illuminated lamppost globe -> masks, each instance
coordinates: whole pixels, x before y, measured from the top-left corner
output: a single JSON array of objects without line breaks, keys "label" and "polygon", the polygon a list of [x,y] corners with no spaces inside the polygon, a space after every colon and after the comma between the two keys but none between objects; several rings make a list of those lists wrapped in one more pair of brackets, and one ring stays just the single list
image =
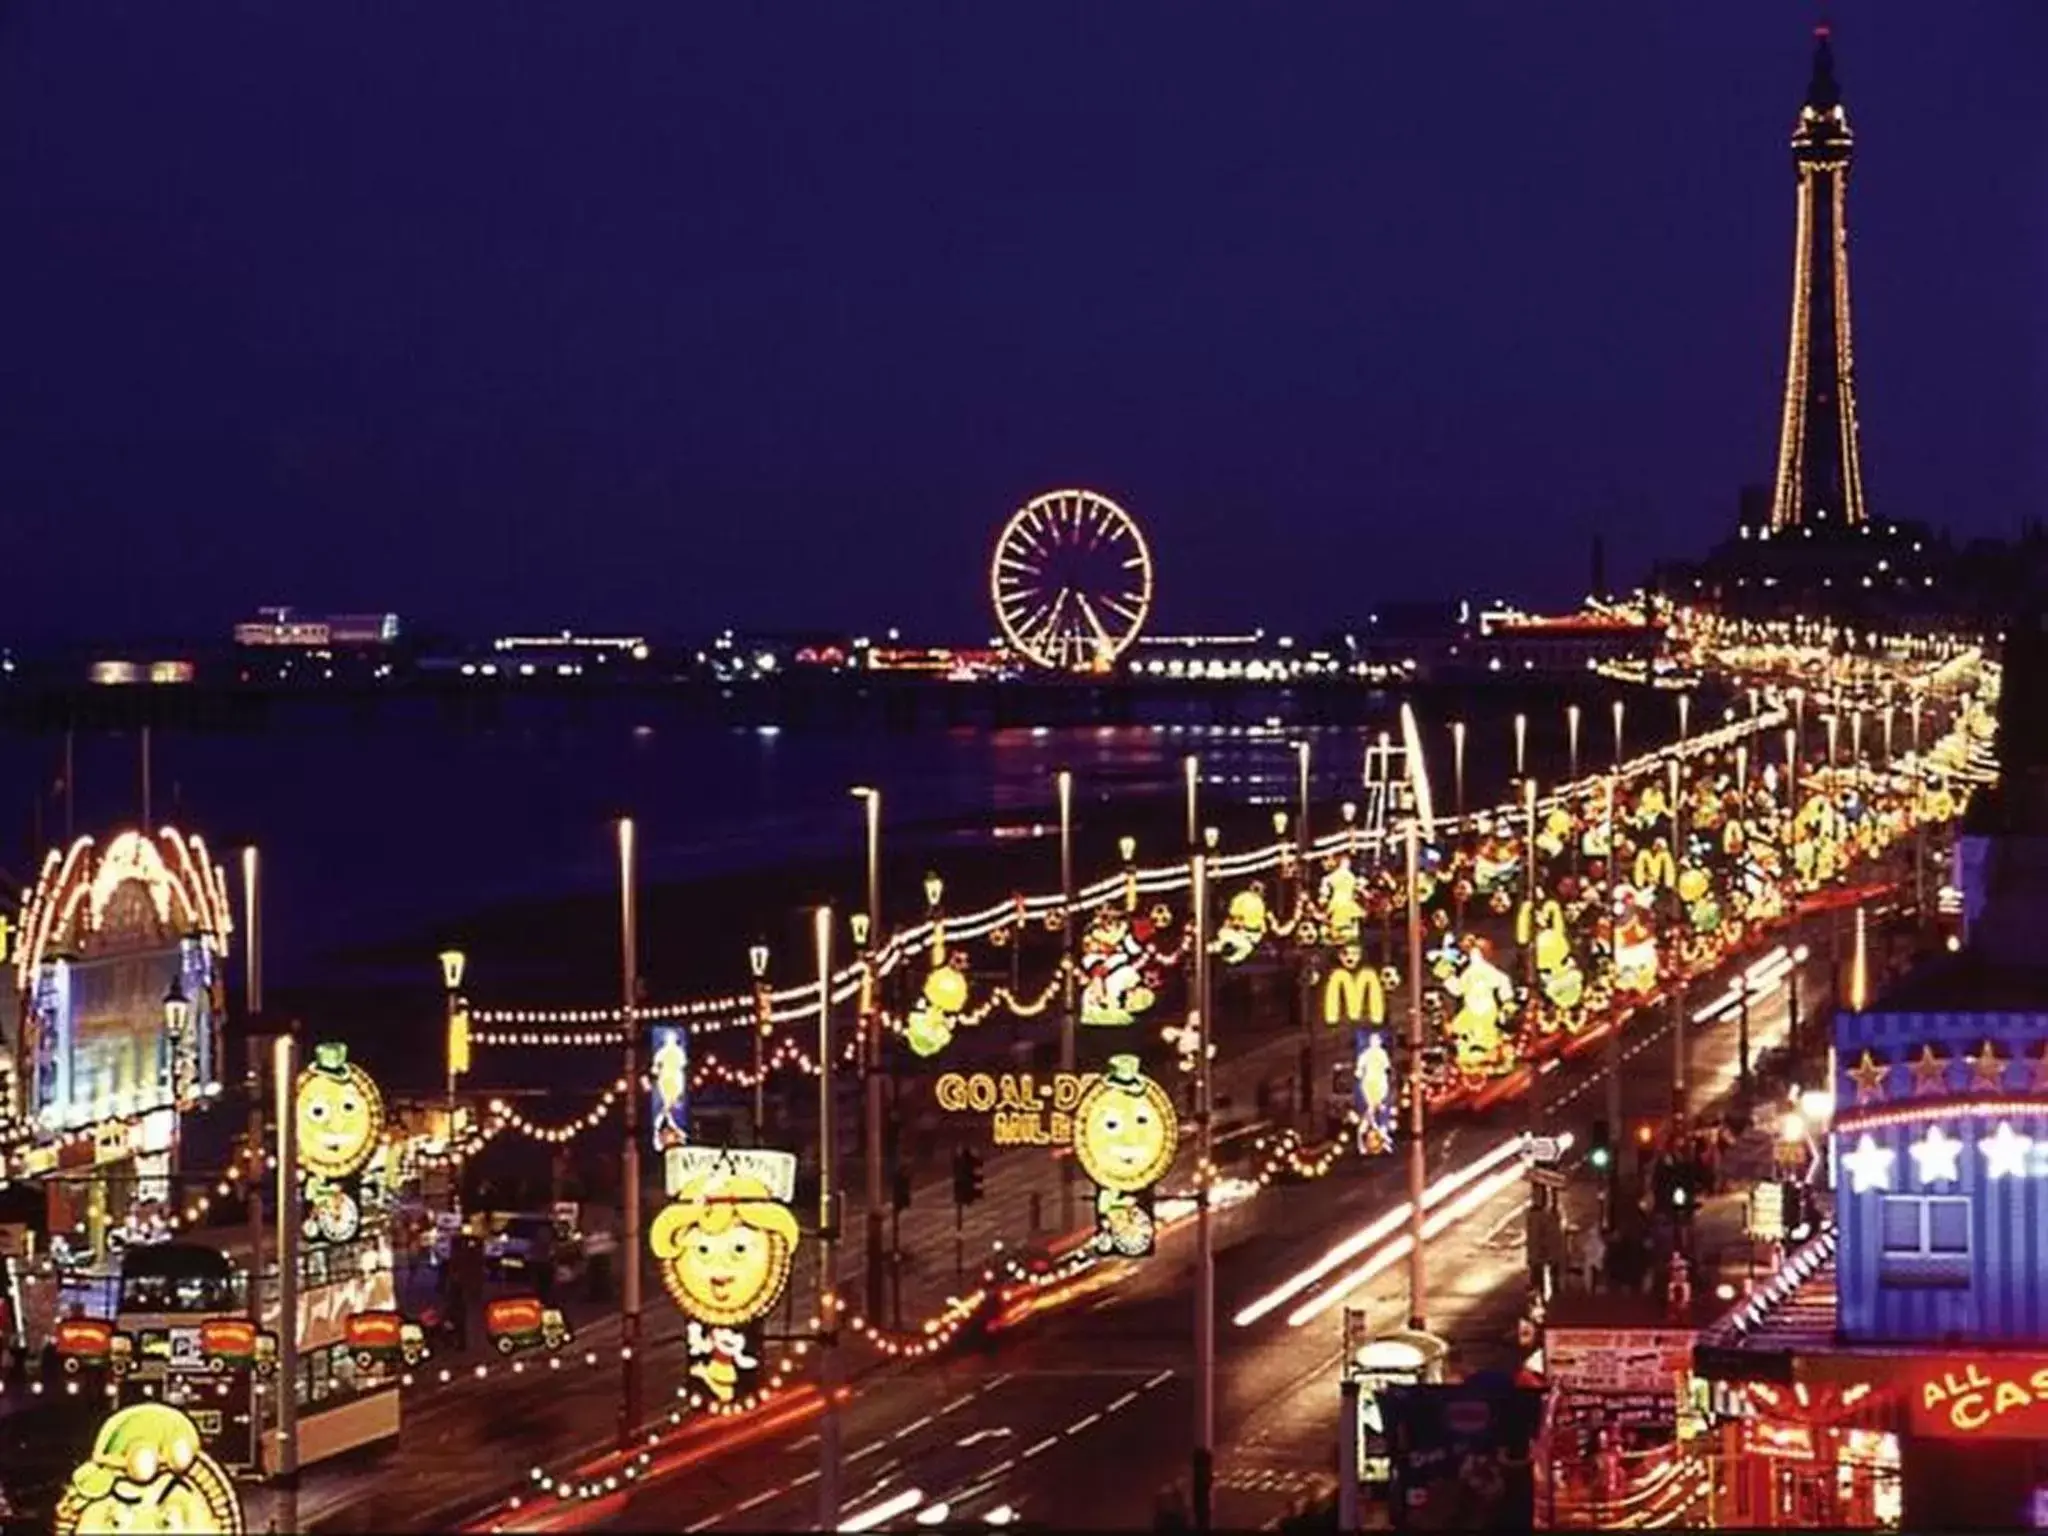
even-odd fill
[{"label": "illuminated lamppost globe", "polygon": [[997,620],[1006,641],[1019,654],[1043,669],[1082,673],[1106,673],[1137,638],[1149,613],[1153,583],[1151,555],[1141,530],[1125,510],[1098,492],[1060,489],[1034,498],[1015,512],[998,534],[990,570],[991,595]]}]

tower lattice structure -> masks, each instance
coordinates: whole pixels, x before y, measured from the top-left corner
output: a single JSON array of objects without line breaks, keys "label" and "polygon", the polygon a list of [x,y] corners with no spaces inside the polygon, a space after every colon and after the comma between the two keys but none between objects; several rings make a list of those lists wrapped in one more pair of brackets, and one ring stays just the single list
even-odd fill
[{"label": "tower lattice structure", "polygon": [[1837,79],[1828,28],[1817,28],[1812,76],[1791,142],[1797,179],[1793,299],[1777,473],[1771,511],[1772,530],[1815,524],[1860,525],[1866,518],[1855,402],[1847,236],[1846,195],[1853,140]]}]

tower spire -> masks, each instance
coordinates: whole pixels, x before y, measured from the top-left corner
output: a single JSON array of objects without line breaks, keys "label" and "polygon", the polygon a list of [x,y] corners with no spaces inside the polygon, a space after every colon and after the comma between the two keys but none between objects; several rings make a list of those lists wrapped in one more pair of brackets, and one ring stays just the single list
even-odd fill
[{"label": "tower spire", "polygon": [[1813,71],[1805,104],[1817,111],[1824,111],[1841,106],[1840,88],[1834,74],[1834,60],[1831,42],[1831,28],[1823,22],[1814,29],[1815,43],[1813,62]]},{"label": "tower spire", "polygon": [[1771,514],[1772,530],[1812,524],[1853,527],[1866,521],[1855,404],[1846,214],[1846,190],[1853,140],[1836,75],[1830,28],[1816,27],[1811,78],[1791,141],[1797,183],[1792,308],[1778,464]]}]

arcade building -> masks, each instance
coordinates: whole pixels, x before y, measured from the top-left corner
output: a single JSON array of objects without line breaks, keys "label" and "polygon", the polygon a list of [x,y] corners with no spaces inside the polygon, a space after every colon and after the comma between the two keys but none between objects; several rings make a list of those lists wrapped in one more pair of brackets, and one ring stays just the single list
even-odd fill
[{"label": "arcade building", "polygon": [[0,1014],[0,1143],[5,1183],[41,1185],[51,1247],[88,1261],[106,1255],[110,1234],[172,1203],[183,1116],[218,1096],[226,961],[232,924],[225,877],[201,840],[168,828],[153,835],[125,830],[104,843],[83,836],[62,853],[52,850],[21,905],[11,960],[15,1004]]}]

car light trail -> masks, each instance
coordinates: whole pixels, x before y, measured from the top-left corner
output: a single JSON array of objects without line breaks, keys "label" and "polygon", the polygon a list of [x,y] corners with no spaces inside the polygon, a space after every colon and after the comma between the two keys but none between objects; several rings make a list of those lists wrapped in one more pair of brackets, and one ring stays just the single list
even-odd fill
[{"label": "car light trail", "polygon": [[855,1533],[870,1531],[916,1508],[924,1502],[921,1490],[912,1488],[901,1491],[887,1500],[844,1522],[837,1528],[841,1532]]},{"label": "car light trail", "polygon": [[[1349,1260],[1393,1235],[1409,1219],[1410,1205],[1403,1201],[1331,1249],[1313,1264],[1236,1313],[1232,1321],[1239,1327],[1251,1326]],[[1510,1159],[1522,1154],[1525,1139],[1517,1135],[1425,1189],[1423,1202],[1425,1211]]]},{"label": "car light trail", "polygon": [[[1518,1159],[1513,1167],[1499,1168],[1497,1154],[1490,1154],[1480,1163],[1495,1163],[1494,1170],[1479,1178],[1457,1198],[1425,1219],[1422,1236],[1426,1242],[1458,1223],[1522,1179],[1525,1172]],[[1299,1327],[1324,1313],[1356,1288],[1389,1269],[1407,1255],[1414,1239],[1405,1233],[1384,1246],[1342,1280],[1290,1314],[1286,1320],[1291,1327]],[[1510,1155],[1521,1153],[1523,1143],[1520,1138],[1509,1144]],[[1569,1147],[1573,1138],[1567,1133],[1557,1136],[1561,1148]],[[1475,1164],[1465,1172],[1475,1174],[1481,1164]]]}]

